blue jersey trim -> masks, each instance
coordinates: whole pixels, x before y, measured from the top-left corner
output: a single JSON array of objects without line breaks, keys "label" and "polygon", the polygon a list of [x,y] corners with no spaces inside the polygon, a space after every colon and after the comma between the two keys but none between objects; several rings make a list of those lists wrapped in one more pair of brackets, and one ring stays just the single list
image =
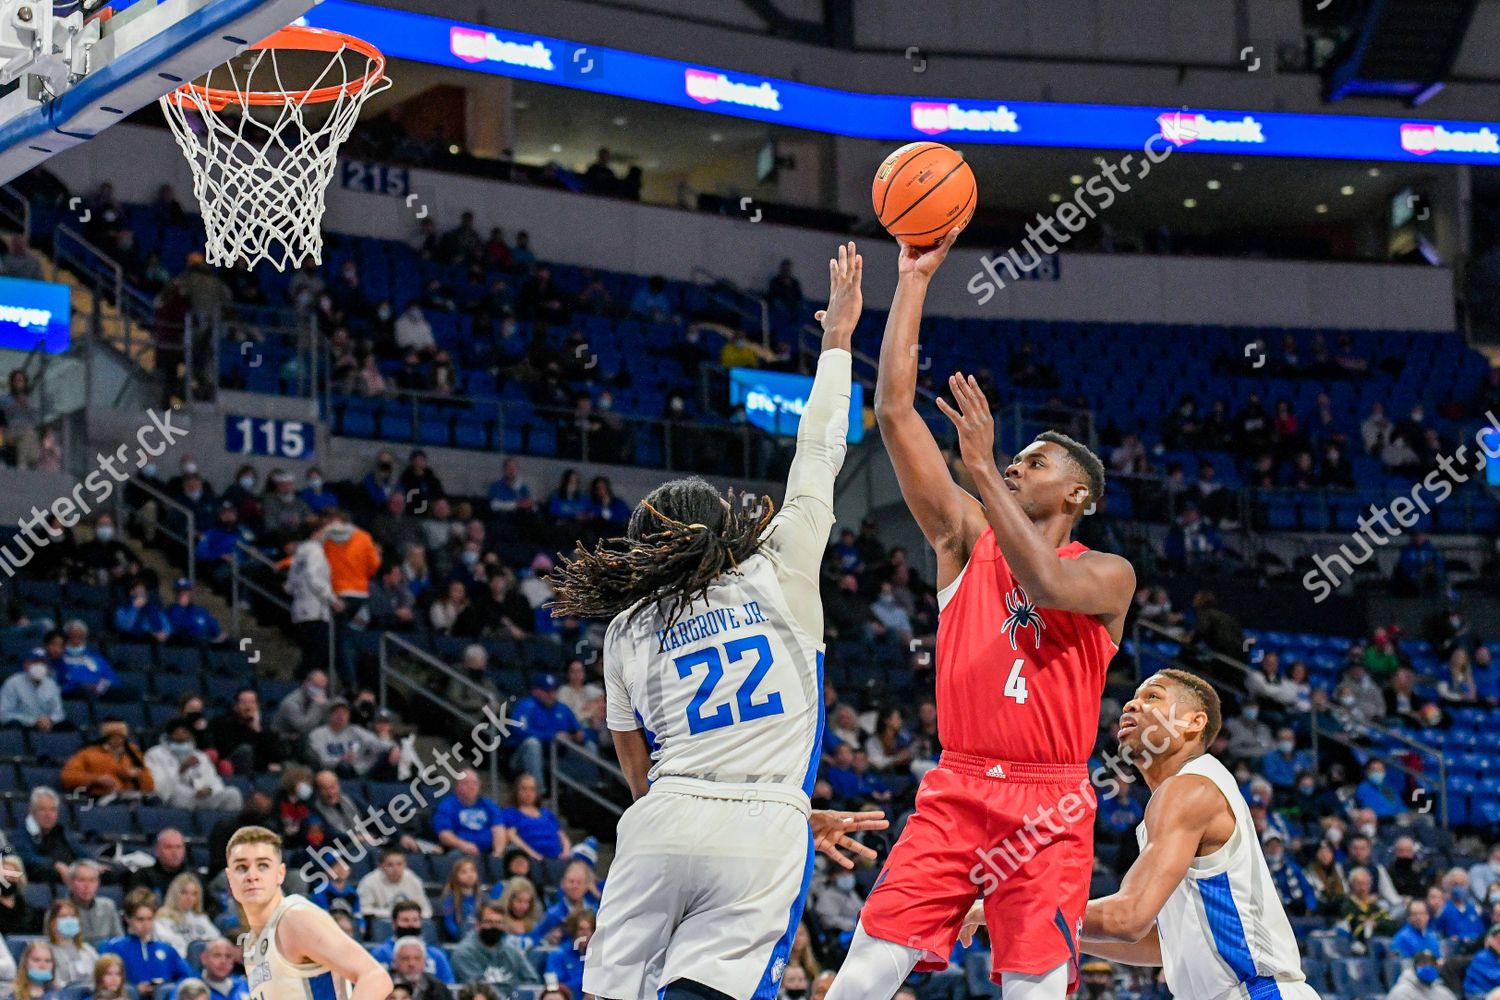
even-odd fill
[{"label": "blue jersey trim", "polygon": [[1266,976],[1255,976],[1245,982],[1246,989],[1250,1000],[1281,1000],[1282,996],[1278,982],[1274,977]]},{"label": "blue jersey trim", "polygon": [[815,700],[817,724],[810,760],[802,785],[803,793],[811,797],[817,779],[818,767],[821,757],[825,729],[824,694],[824,651],[819,651],[816,655],[816,677]]},{"label": "blue jersey trim", "polygon": [[[806,859],[800,885],[791,909],[785,931],[773,949],[762,977],[752,996],[752,1000],[776,1000],[779,993],[780,975],[775,967],[780,963],[783,972],[798,927],[800,923],[813,872],[815,854],[810,826],[807,835]],[[819,654],[819,665],[821,668],[821,654]]]},{"label": "blue jersey trim", "polygon": [[331,972],[326,972],[308,979],[312,1000],[343,1000],[339,997]]},{"label": "blue jersey trim", "polygon": [[1203,903],[1208,926],[1217,950],[1241,983],[1245,983],[1257,977],[1256,969],[1238,909],[1232,894],[1227,873],[1221,873],[1212,877],[1195,880]]}]

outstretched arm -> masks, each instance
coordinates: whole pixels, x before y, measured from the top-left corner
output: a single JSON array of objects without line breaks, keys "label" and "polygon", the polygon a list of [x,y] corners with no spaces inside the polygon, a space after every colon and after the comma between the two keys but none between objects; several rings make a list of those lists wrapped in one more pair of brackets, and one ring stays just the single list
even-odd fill
[{"label": "outstretched arm", "polygon": [[838,248],[838,257],[830,261],[830,296],[828,308],[816,314],[825,329],[817,373],[798,427],[796,453],[789,472],[785,502],[768,529],[765,548],[777,556],[778,576],[798,623],[815,642],[823,639],[822,607],[818,583],[819,565],[835,520],[833,506],[835,481],[843,462],[847,446],[852,360],[850,349],[853,332],[862,311],[862,260],[852,241]]},{"label": "outstretched arm", "polygon": [[1126,874],[1117,893],[1088,902],[1085,914],[1080,946],[1087,952],[1095,944],[1138,943],[1150,933],[1165,901],[1184,879],[1213,823],[1233,819],[1223,794],[1213,783],[1197,775],[1179,775],[1168,779],[1155,791],[1145,813],[1148,844]]},{"label": "outstretched arm", "polygon": [[1108,960],[1137,967],[1160,967],[1163,963],[1158,927],[1153,924],[1147,934],[1138,941],[1127,943],[1084,938],[1081,944],[1081,952]]},{"label": "outstretched arm", "polygon": [[855,861],[843,853],[846,849],[864,860],[874,861],[878,855],[875,850],[853,839],[850,834],[865,830],[884,830],[890,825],[883,812],[877,810],[864,812],[847,812],[827,810],[811,810],[809,821],[816,851],[828,856],[845,869],[853,869]]},{"label": "outstretched arm", "polygon": [[922,253],[903,243],[900,247],[898,282],[881,346],[874,406],[883,441],[895,469],[904,499],[938,558],[938,586],[944,587],[962,570],[974,541],[983,532],[985,518],[978,502],[954,482],[937,442],[914,405],[917,381],[920,325],[928,283],[957,238],[956,228],[935,249]]},{"label": "outstretched arm", "polygon": [[[998,544],[1016,578],[1040,606],[1100,617],[1116,640],[1135,590],[1135,573],[1127,559],[1108,553],[1090,552],[1079,558],[1064,560],[1031,521],[1001,475],[994,454],[994,425],[988,404],[974,377],[957,373],[948,379],[958,409],[939,399],[938,406],[952,420],[958,430],[963,458],[981,494],[984,515],[994,530]],[[1028,452],[1025,461],[1047,462],[1047,456]]]},{"label": "outstretched arm", "polygon": [[361,945],[343,931],[325,911],[312,907],[299,906],[286,913],[277,928],[277,945],[291,960],[300,964],[313,963],[328,969],[354,986],[351,1000],[386,1000],[393,988],[390,976]]}]

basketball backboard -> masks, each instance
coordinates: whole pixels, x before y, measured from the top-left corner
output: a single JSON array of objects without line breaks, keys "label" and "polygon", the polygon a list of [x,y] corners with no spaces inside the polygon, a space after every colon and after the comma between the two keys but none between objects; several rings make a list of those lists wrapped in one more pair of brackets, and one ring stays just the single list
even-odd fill
[{"label": "basketball backboard", "polygon": [[[54,4],[52,0],[0,0],[0,84],[16,83],[0,100],[0,184],[9,181],[54,155],[86,141],[132,113],[220,65],[307,13],[321,0],[141,0],[108,17],[98,17],[99,0]],[[54,16],[52,10],[77,8],[65,17]]]}]

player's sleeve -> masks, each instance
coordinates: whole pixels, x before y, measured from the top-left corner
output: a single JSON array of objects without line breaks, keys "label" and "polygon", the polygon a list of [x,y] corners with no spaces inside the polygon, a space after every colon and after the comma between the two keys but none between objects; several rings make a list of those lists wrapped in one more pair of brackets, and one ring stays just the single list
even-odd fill
[{"label": "player's sleeve", "polygon": [[612,731],[627,732],[643,728],[630,701],[629,691],[625,681],[621,654],[620,628],[617,620],[609,629],[603,646],[606,711],[606,725]]},{"label": "player's sleeve", "polygon": [[829,349],[820,354],[815,380],[798,427],[796,453],[789,472],[785,502],[769,528],[765,548],[776,556],[777,573],[789,605],[800,626],[817,642],[823,637],[822,603],[818,583],[819,566],[835,521],[833,506],[835,481],[846,456],[853,356],[844,349]]}]

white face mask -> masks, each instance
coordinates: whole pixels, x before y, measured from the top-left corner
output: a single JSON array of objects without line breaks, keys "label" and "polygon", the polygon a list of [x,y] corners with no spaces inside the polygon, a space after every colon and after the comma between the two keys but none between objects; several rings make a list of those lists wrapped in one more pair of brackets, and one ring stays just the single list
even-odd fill
[{"label": "white face mask", "polygon": [[187,742],[170,742],[166,744],[168,748],[173,754],[179,758],[185,758],[189,756],[197,749],[193,742],[189,741]]},{"label": "white face mask", "polygon": [[299,782],[295,788],[295,795],[300,800],[305,800],[311,797],[313,790],[311,785],[305,782]]},{"label": "white face mask", "polygon": [[107,526],[101,526],[96,529],[96,538],[102,542],[109,542],[114,536],[114,527],[105,525]]},{"label": "white face mask", "polygon": [[27,674],[29,678],[36,682],[40,682],[46,679],[51,672],[48,664],[44,662],[31,663],[27,668]]}]

